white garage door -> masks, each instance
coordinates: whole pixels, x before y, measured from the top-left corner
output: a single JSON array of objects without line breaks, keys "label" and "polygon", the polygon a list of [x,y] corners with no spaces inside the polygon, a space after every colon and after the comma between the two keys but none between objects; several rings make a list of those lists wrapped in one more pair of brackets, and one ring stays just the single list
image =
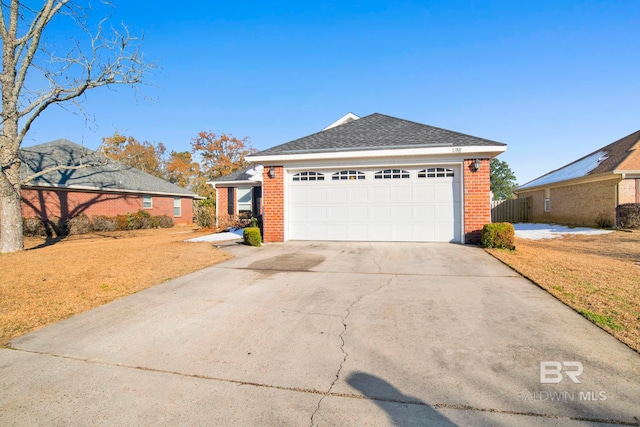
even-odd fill
[{"label": "white garage door", "polygon": [[292,240],[400,241],[461,242],[460,173],[457,166],[430,167],[418,168],[349,169],[329,171],[296,171],[288,174],[288,207],[287,212],[288,238]]}]

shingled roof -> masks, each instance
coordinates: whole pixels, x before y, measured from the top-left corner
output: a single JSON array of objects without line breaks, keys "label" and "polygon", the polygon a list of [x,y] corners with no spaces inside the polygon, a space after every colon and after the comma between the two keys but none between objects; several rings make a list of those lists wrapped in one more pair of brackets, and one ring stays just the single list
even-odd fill
[{"label": "shingled roof", "polygon": [[543,185],[547,185],[564,181],[602,174],[627,171],[640,172],[640,152],[636,149],[640,147],[640,130],[639,130],[589,154],[569,164],[550,172],[519,187],[518,190],[531,188]]},{"label": "shingled roof", "polygon": [[456,146],[504,146],[505,144],[456,132],[422,124],[377,113],[356,120],[295,140],[267,149],[253,155],[258,157],[273,155],[304,154],[344,151],[359,151]]},{"label": "shingled roof", "polygon": [[[144,194],[167,195],[191,197],[197,197],[197,195],[183,188],[139,170],[108,158],[99,153],[65,139],[60,139],[51,142],[24,148],[19,151],[19,156],[22,162],[22,175],[24,179],[52,168],[52,170],[26,182],[24,186],[33,187],[47,187],[114,192],[131,192]],[[53,169],[60,165],[70,166],[68,169]]]}]

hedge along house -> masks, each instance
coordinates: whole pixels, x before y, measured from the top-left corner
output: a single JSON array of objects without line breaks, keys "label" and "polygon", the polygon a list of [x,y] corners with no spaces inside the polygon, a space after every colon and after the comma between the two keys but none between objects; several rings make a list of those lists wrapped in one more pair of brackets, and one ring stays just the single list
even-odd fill
[{"label": "hedge along house", "polygon": [[423,241],[477,243],[484,224],[490,223],[490,159],[505,151],[505,144],[376,113],[362,118],[349,113],[322,131],[254,154],[247,159],[264,167],[262,179],[264,241],[269,242],[296,240],[385,241]]},{"label": "hedge along house", "polygon": [[232,173],[207,182],[216,190],[216,226],[222,228],[236,225],[239,219],[248,219],[252,217],[259,218],[262,216],[262,190],[263,168],[261,165],[256,165],[245,168]]},{"label": "hedge along house", "polygon": [[[20,149],[19,156],[22,162],[22,174],[25,181],[22,188],[22,204],[23,216],[27,218],[40,218],[44,223],[52,224],[59,219],[66,220],[82,214],[89,217],[101,215],[110,217],[138,211],[144,209],[152,215],[166,215],[172,218],[176,224],[193,222],[193,200],[199,196],[171,183],[129,166],[107,158],[101,154],[64,139]],[[68,166],[60,169],[59,165]]]},{"label": "hedge along house", "polygon": [[616,207],[621,204],[640,203],[640,139],[640,130],[554,171],[550,172],[519,187],[516,192],[519,198],[531,197],[532,215],[532,222],[550,222],[571,225],[596,226],[611,226],[616,224]]}]

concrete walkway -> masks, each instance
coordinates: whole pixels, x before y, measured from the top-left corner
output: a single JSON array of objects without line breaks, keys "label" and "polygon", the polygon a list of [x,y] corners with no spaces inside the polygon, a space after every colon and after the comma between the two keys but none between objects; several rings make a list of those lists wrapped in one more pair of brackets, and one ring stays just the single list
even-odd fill
[{"label": "concrete walkway", "polygon": [[[163,284],[14,340],[10,349],[0,349],[0,425],[62,425],[387,426],[518,425],[522,426],[635,425],[640,414],[640,356],[476,247],[445,244],[329,243],[292,242],[257,248],[235,245],[227,246],[237,257],[224,263]],[[579,362],[584,369],[575,384],[567,374],[577,369],[575,364],[565,364],[560,383],[541,383],[540,362]],[[546,380],[555,376],[547,371]]]}]

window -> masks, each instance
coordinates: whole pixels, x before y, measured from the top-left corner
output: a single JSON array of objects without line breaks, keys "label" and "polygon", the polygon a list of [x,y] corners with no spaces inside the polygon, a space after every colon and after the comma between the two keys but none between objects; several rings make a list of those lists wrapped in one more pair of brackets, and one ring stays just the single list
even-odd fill
[{"label": "window", "polygon": [[386,169],[388,170],[379,171],[374,174],[374,179],[406,179],[410,178],[409,172],[405,170],[395,169]]},{"label": "window", "polygon": [[550,212],[551,208],[550,202],[551,204],[550,195],[550,189],[545,189],[544,192],[544,211],[546,212]]},{"label": "window", "polygon": [[429,168],[422,170],[418,172],[418,178],[435,178],[454,177],[454,172],[452,169],[436,167],[437,168]]},{"label": "window", "polygon": [[365,179],[365,175],[363,172],[350,170],[347,170],[343,171],[337,172],[332,175],[332,180],[363,180]]},{"label": "window", "polygon": [[177,197],[175,197],[173,202],[174,212],[174,216],[177,217],[181,216],[181,198]]},{"label": "window", "polygon": [[238,213],[251,212],[252,206],[252,187],[237,187],[237,209]]},{"label": "window", "polygon": [[302,172],[298,173],[293,176],[293,181],[323,181],[324,179],[324,174],[310,171],[311,172]]},{"label": "window", "polygon": [[143,208],[146,209],[152,209],[153,207],[153,203],[152,196],[143,195]]}]

